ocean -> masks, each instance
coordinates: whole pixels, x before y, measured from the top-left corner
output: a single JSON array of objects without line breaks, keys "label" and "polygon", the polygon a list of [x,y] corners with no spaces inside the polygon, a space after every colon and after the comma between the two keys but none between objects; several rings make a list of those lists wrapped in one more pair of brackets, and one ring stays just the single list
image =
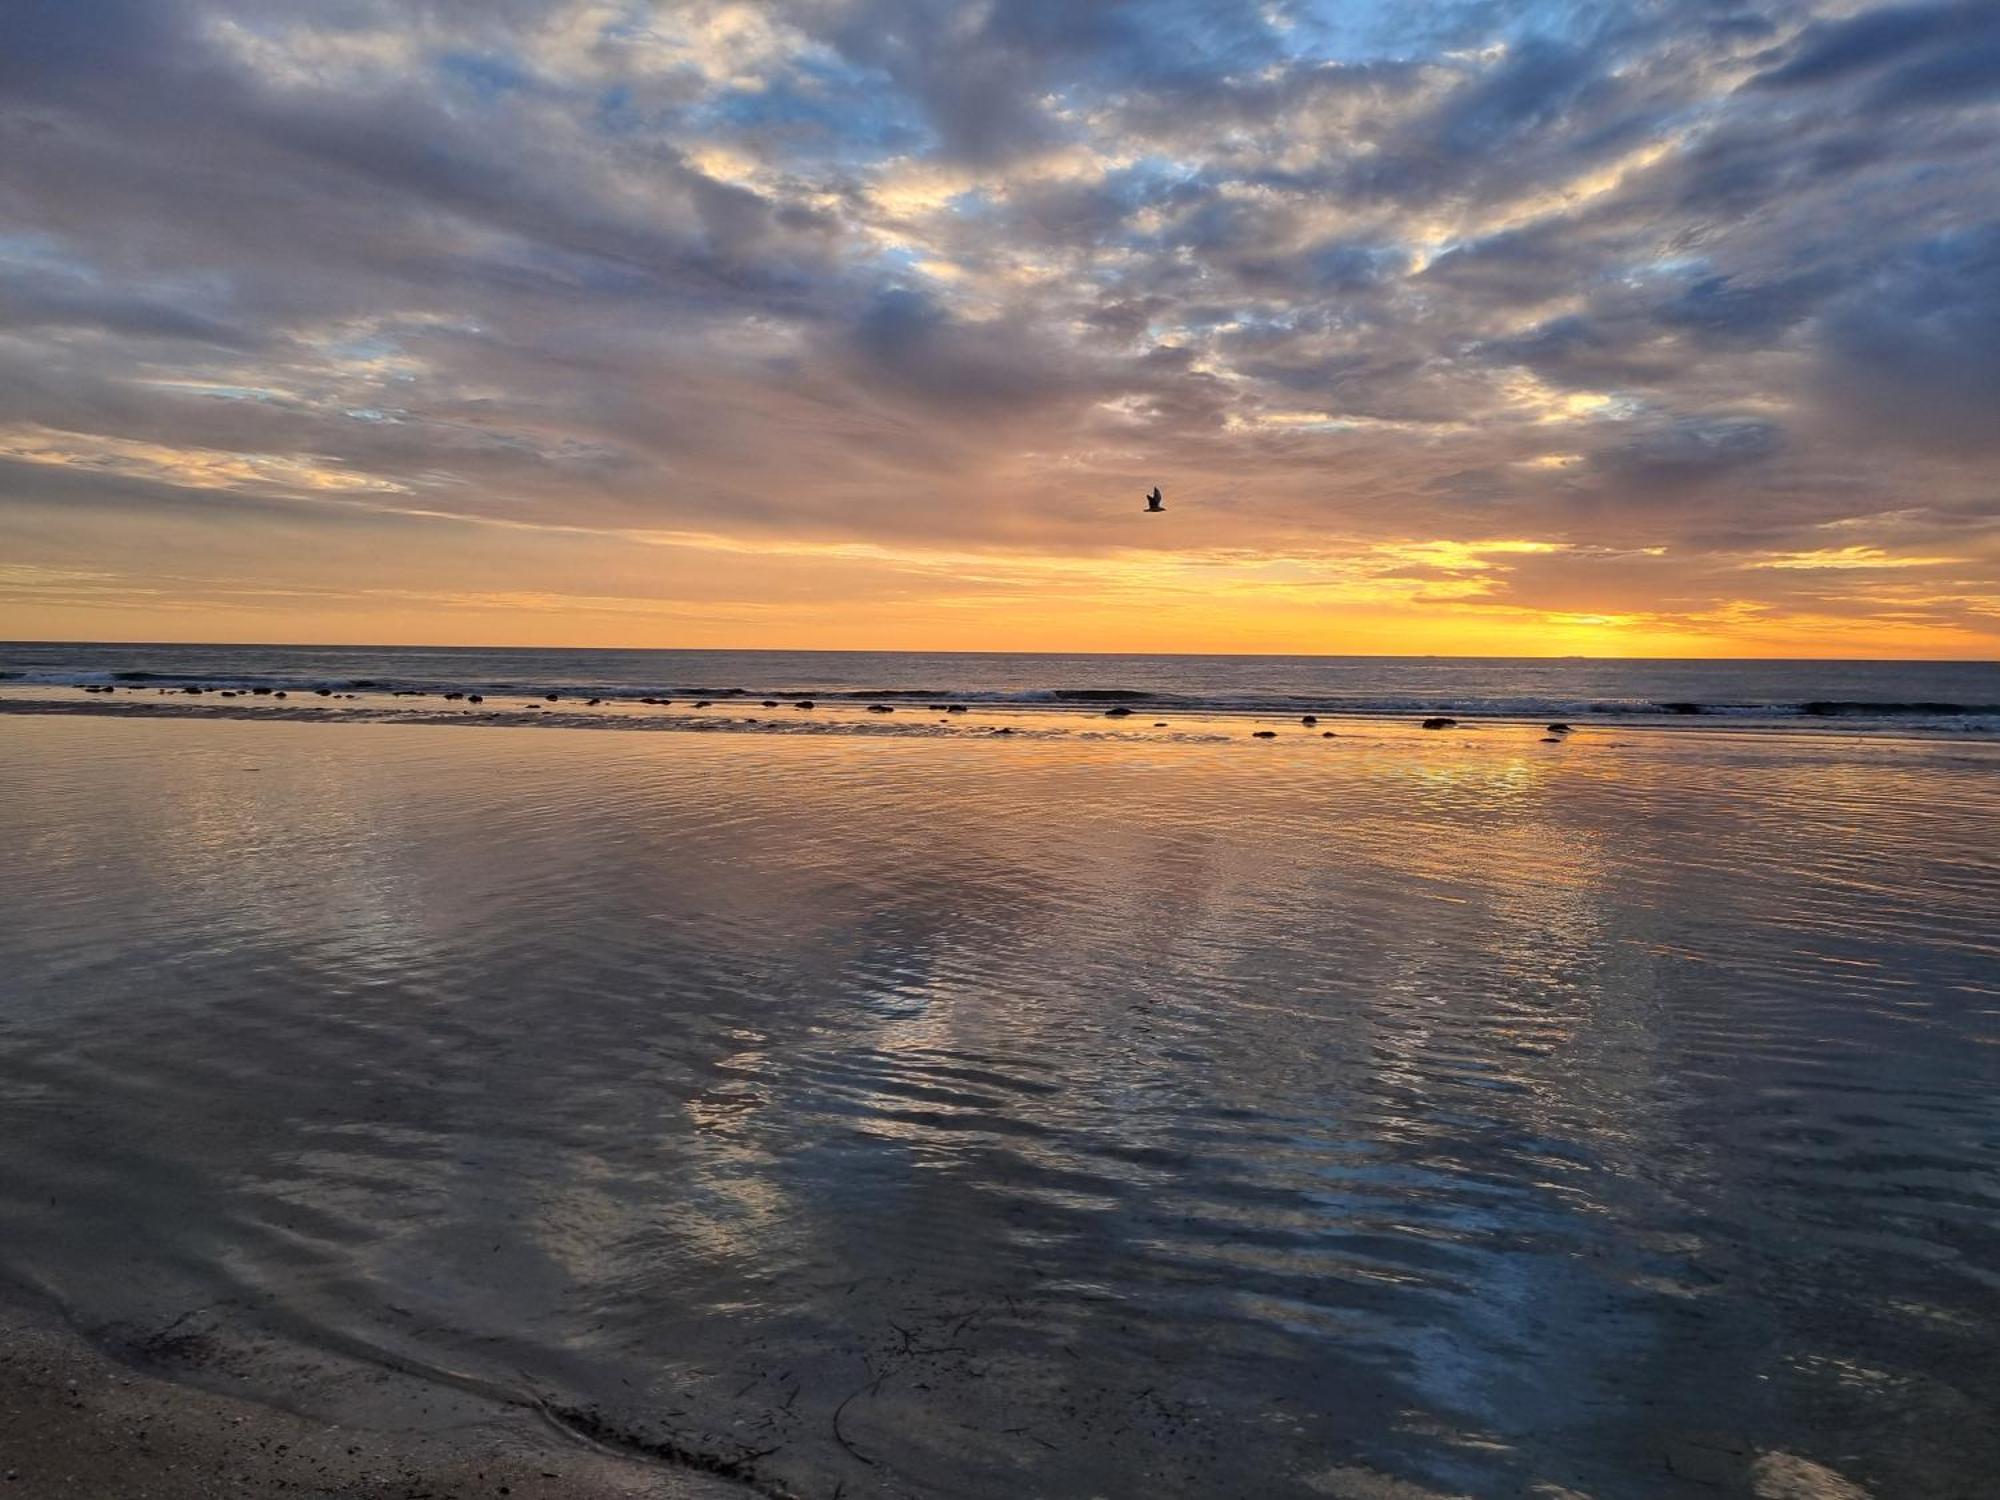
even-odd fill
[{"label": "ocean", "polygon": [[1586,718],[1598,722],[1802,726],[1981,734],[2000,732],[2000,664],[1985,662],[1624,660],[1516,658],[1065,655],[1061,654],[160,645],[0,643],[0,689],[97,686],[121,689],[356,694],[379,707],[397,695],[476,693],[492,700],[556,696],[569,715],[593,697],[615,707],[651,697],[733,704],[771,699],[910,707],[934,703],[1100,713],[1111,707],[1205,715],[1450,715],[1471,719]]},{"label": "ocean", "polygon": [[[771,1500],[1563,1497],[1603,1500],[1881,1500],[1985,1494],[2000,1466],[2000,1115],[2000,746],[1958,713],[1808,713],[1812,701],[1993,703],[1990,667],[408,651],[14,647],[0,741],[0,1297],[42,1305],[121,1365],[371,1434],[421,1432],[563,1475],[572,1455],[609,1450]],[[817,694],[813,710],[722,697],[729,687]],[[476,708],[434,695],[477,683],[513,695]],[[671,732],[532,732],[537,722]]]}]

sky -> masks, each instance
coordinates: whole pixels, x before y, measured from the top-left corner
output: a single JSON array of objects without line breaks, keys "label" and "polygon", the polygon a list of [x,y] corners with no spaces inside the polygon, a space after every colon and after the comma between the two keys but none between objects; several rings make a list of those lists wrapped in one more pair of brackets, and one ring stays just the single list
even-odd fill
[{"label": "sky", "polygon": [[0,63],[0,638],[642,646],[1987,658],[2000,652],[2000,4],[1965,3],[1271,0],[766,0],[12,0]]}]

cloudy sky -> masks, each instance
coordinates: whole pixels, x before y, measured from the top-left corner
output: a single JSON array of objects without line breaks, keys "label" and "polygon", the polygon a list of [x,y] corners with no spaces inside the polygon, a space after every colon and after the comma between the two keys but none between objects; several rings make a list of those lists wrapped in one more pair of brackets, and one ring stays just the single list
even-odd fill
[{"label": "cloudy sky", "polygon": [[[1620,654],[2000,656],[2000,4],[1779,0],[1551,4],[1301,0],[769,0],[11,0],[0,61],[0,636],[26,638]],[[1167,490],[1166,516],[1139,514],[1152,483]]]}]

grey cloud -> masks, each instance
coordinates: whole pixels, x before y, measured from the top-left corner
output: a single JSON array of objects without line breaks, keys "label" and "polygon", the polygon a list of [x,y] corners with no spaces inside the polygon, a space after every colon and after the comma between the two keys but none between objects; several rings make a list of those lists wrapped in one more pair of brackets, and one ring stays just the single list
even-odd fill
[{"label": "grey cloud", "polygon": [[182,340],[247,351],[267,344],[266,335],[203,314],[198,309],[155,296],[99,289],[76,277],[57,276],[31,270],[10,273],[0,265],[0,325],[15,329],[56,328],[94,330],[110,336],[140,339]]},{"label": "grey cloud", "polygon": [[1870,81],[1857,100],[1864,111],[1875,113],[1951,107],[2000,95],[2000,14],[1982,0],[1960,0],[1956,3],[1881,7],[1807,27],[1785,59],[1753,78],[1752,87],[1782,91],[1833,84],[1865,75]]},{"label": "grey cloud", "polygon": [[877,297],[856,323],[850,342],[856,370],[870,382],[887,384],[916,400],[954,408],[976,419],[1063,401],[1071,375],[1060,351],[1009,324],[968,325],[916,291],[896,288]]},{"label": "grey cloud", "polygon": [[1887,442],[1941,443],[1962,451],[1990,454],[2000,450],[2000,306],[2000,220],[1977,229],[1950,233],[1904,246],[1828,310],[1820,331],[1819,381],[1837,411]]},{"label": "grey cloud", "polygon": [[1657,316],[1667,326],[1687,329],[1704,338],[1738,344],[1774,341],[1810,316],[1832,286],[1834,278],[1826,274],[1805,274],[1760,282],[1726,275],[1707,275],[1693,282],[1662,302]]},{"label": "grey cloud", "polygon": [[1934,5],[1889,5],[1863,10],[1838,20],[1813,22],[1804,31],[1783,61],[1754,77],[1754,85],[1767,88],[1788,88],[1829,83],[1856,72],[1877,69],[1915,51],[1955,37],[1969,22],[1975,24],[1987,15],[1987,8],[1979,3]]},{"label": "grey cloud", "polygon": [[1781,429],[1765,419],[1724,415],[1682,418],[1618,440],[1592,453],[1591,463],[1621,484],[1642,492],[1677,490],[1704,483],[1765,463],[1780,451],[1783,441]]}]

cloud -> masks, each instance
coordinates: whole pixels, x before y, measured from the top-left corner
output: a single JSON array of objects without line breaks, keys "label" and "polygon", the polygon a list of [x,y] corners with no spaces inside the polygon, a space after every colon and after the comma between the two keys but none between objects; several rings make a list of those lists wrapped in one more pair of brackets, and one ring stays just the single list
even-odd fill
[{"label": "cloud", "polygon": [[[1745,557],[1953,557],[1959,599],[2000,592],[1992,549],[1940,545],[1936,532],[1991,517],[2000,339],[2000,26],[1990,5],[1620,4],[1573,12],[1510,3],[1340,14],[1297,0],[1031,0],[979,7],[934,0],[717,0],[658,8],[632,0],[91,0],[24,0],[0,68],[0,431],[41,434],[0,472],[14,547],[50,517],[162,508],[191,549],[294,524],[316,474],[444,525],[602,538],[596,568],[642,532],[729,536],[743,546],[867,546],[922,556],[1090,559],[1140,580],[1166,542],[1213,557],[1343,560],[1362,548],[1465,535],[1468,514],[1559,544],[1479,592],[1608,606],[1611,579],[1653,599],[1791,607],[1805,578],[1848,574],[1857,629],[1878,614],[1868,568],[1748,567]],[[1130,494],[1159,480],[1177,497],[1173,532],[1119,527]]]},{"label": "cloud", "polygon": [[2000,453],[2000,424],[1993,419],[2000,402],[2000,221],[1973,230],[1948,232],[1895,247],[1869,275],[1828,307],[1820,325],[1818,377],[1835,411],[1884,442],[1934,444],[1972,455]]}]

